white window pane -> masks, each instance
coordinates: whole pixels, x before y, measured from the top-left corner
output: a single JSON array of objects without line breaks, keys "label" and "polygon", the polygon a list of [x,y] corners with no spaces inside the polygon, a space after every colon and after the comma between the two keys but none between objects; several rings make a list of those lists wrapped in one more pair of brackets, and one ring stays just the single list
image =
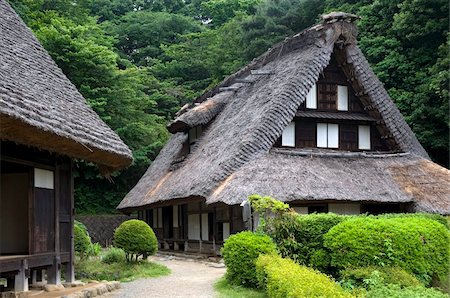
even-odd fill
[{"label": "white window pane", "polygon": [[327,148],[327,124],[323,123],[317,123],[317,147]]},{"label": "white window pane", "polygon": [[358,148],[364,150],[369,150],[371,149],[370,134],[370,126],[364,125],[359,125],[358,128]]},{"label": "white window pane", "polygon": [[173,208],[173,226],[174,228],[178,228],[179,227],[178,222],[178,205],[174,205]]},{"label": "white window pane", "polygon": [[338,105],[337,109],[340,111],[348,111],[348,87],[346,86],[338,85],[338,90],[337,88],[338,96]]},{"label": "white window pane", "polygon": [[46,170],[37,168],[35,168],[34,171],[34,186],[40,188],[50,189],[54,189],[54,175],[53,171]]},{"label": "white window pane", "polygon": [[158,208],[158,228],[162,228],[163,226],[162,212],[162,208]]},{"label": "white window pane", "polygon": [[200,231],[199,214],[191,214],[189,215],[188,216],[188,239],[193,240],[200,240]]},{"label": "white window pane", "polygon": [[208,213],[203,213],[202,215],[201,213],[201,217],[202,223],[201,221],[202,227],[202,240],[208,241],[207,240],[209,239],[209,235],[208,218]]},{"label": "white window pane", "polygon": [[157,209],[155,208],[152,210],[153,214],[153,223],[152,227],[153,229],[157,228]]},{"label": "white window pane", "polygon": [[316,85],[315,83],[309,91],[306,98],[306,108],[311,109],[317,109],[317,100]]},{"label": "white window pane", "polygon": [[226,240],[230,235],[230,223],[226,222],[224,222],[223,225],[223,240]]},{"label": "white window pane", "polygon": [[282,134],[282,146],[291,147],[295,147],[295,122],[292,122],[288,124],[288,125],[284,130]]},{"label": "white window pane", "polygon": [[339,146],[339,128],[338,124],[328,124],[328,148],[338,148]]}]

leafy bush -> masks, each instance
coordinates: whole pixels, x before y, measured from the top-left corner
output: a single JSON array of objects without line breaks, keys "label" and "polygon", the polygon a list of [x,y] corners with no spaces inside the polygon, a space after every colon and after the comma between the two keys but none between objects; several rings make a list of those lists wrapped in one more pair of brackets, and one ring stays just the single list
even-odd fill
[{"label": "leafy bush", "polygon": [[119,248],[122,248],[125,252],[127,261],[132,261],[133,259],[137,261],[139,256],[143,256],[145,258],[149,255],[155,254],[157,250],[157,240],[155,235],[153,231],[148,224],[143,221],[139,220],[129,220],[124,222],[115,230],[114,237],[114,245]]},{"label": "leafy bush", "polygon": [[255,265],[256,260],[260,254],[276,254],[276,245],[274,244],[269,236],[245,231],[231,236],[226,240],[223,248],[222,249],[222,253],[227,270],[226,277],[232,283],[238,285],[243,285],[247,287],[255,287],[257,282],[256,280]]},{"label": "leafy bush", "polygon": [[266,290],[269,297],[347,297],[351,297],[351,295],[343,290],[340,286],[327,276],[313,269],[302,266],[289,259],[284,259],[278,256],[270,255],[262,255],[257,259],[256,266],[258,285]]},{"label": "leafy bush", "polygon": [[126,260],[125,253],[123,249],[114,247],[109,247],[102,259],[102,262],[108,264],[124,262]]},{"label": "leafy bush", "polygon": [[403,269],[398,267],[386,267],[368,266],[370,267],[352,268],[345,269],[340,272],[341,276],[341,285],[347,288],[353,289],[356,287],[363,287],[367,286],[367,281],[372,277],[375,271],[379,276],[380,280],[384,285],[389,284],[395,284],[401,287],[416,286],[420,286],[421,284],[417,278]]},{"label": "leafy bush", "polygon": [[450,251],[448,245],[450,238],[449,231],[441,224],[434,220],[417,217],[380,218],[368,217],[360,217],[342,222],[331,229],[324,237],[324,244],[331,252],[331,264],[339,268],[375,266],[398,266],[416,275],[422,282],[427,283],[436,275],[443,280],[448,276],[449,271]]},{"label": "leafy bush", "polygon": [[324,248],[323,241],[323,235],[327,233],[331,228],[350,217],[329,213],[314,214],[306,215],[299,215],[294,212],[290,212],[282,215],[276,218],[269,219],[265,230],[274,240],[277,245],[279,250],[283,257],[288,257],[303,265],[307,265],[325,272],[330,272],[330,253]]},{"label": "leafy bush", "polygon": [[422,286],[416,287],[412,287],[402,288],[398,285],[391,284],[384,286],[376,287],[366,293],[366,298],[387,298],[385,297],[394,298],[447,298],[449,296],[435,289],[431,288],[426,288]]},{"label": "leafy bush", "polygon": [[402,287],[397,284],[385,284],[378,270],[371,273],[370,278],[365,280],[369,290],[365,292],[364,296],[368,298],[383,298],[387,297],[392,298],[444,298],[449,296],[442,293],[435,289],[430,288],[426,288],[423,286],[414,286]]},{"label": "leafy bush", "polygon": [[92,245],[91,240],[88,233],[86,228],[82,223],[78,221],[74,221],[74,249],[77,254],[82,257],[88,256]]},{"label": "leafy bush", "polygon": [[445,216],[439,215],[441,214],[425,213],[389,213],[385,214],[382,214],[377,216],[377,218],[408,218],[415,217],[424,218],[434,220],[442,224],[448,229],[450,229],[450,223]]}]

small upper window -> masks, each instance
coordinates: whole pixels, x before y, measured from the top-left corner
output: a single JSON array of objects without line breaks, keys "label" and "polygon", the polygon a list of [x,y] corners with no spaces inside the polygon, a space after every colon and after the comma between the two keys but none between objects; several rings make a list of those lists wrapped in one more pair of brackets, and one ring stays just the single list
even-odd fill
[{"label": "small upper window", "polygon": [[317,97],[316,84],[314,84],[309,91],[306,97],[306,108],[309,109],[317,109]]},{"label": "small upper window", "polygon": [[340,111],[348,111],[348,86],[338,85],[337,92],[337,110]]}]

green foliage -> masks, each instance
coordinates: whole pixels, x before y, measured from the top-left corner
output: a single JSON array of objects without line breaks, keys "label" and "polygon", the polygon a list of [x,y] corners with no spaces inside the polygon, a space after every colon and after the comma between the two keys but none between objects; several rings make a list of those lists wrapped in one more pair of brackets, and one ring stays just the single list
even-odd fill
[{"label": "green foliage", "polygon": [[352,268],[348,268],[341,271],[340,274],[341,278],[340,283],[345,287],[352,289],[356,287],[363,287],[367,286],[367,280],[373,277],[374,271],[378,274],[381,282],[385,285],[390,284],[395,284],[401,287],[414,287],[421,286],[420,281],[414,276],[403,269],[398,267],[393,267],[385,266],[387,267],[367,266],[369,267]]},{"label": "green foliage", "polygon": [[109,264],[116,263],[125,262],[126,258],[124,249],[113,247],[112,246],[107,249],[106,253],[102,256],[101,261],[104,263]]},{"label": "green foliage", "polygon": [[124,282],[131,281],[140,278],[148,278],[162,276],[170,274],[170,269],[162,265],[146,261],[138,262],[114,262],[107,264],[97,258],[92,258],[90,259],[84,259],[78,260],[75,264],[75,269],[76,279],[80,279],[84,281],[95,280],[107,280],[109,281],[116,280]]},{"label": "green foliage", "polygon": [[157,240],[155,235],[153,231],[148,224],[143,221],[139,220],[129,220],[124,222],[115,230],[114,237],[114,245],[118,248],[122,248],[125,252],[127,261],[133,261],[133,256],[135,261],[137,261],[139,256],[143,256],[144,260],[149,255],[155,254],[157,250]]},{"label": "green foliage", "polygon": [[339,268],[372,266],[398,266],[413,274],[423,282],[429,283],[432,277],[436,277],[442,280],[447,279],[449,272],[450,250],[448,246],[450,239],[450,233],[443,225],[433,220],[419,217],[381,218],[361,217],[347,220],[333,227],[324,237],[324,245],[330,250],[331,264]]},{"label": "green foliage", "polygon": [[122,55],[126,56],[130,61],[137,65],[152,65],[152,58],[157,58],[162,54],[161,45],[166,44],[175,44],[179,41],[179,37],[184,34],[202,31],[199,22],[191,18],[181,15],[164,12],[138,11],[128,13],[122,17],[106,24],[105,27],[110,34],[117,36],[117,41],[116,46]]},{"label": "green foliage", "polygon": [[447,298],[449,296],[433,288],[417,287],[412,287],[402,288],[397,285],[389,284],[391,285],[376,287],[369,291],[367,293],[365,297],[368,298],[383,298],[387,297],[392,298]]},{"label": "green foliage", "polygon": [[289,259],[284,259],[278,256],[270,255],[262,255],[257,259],[256,266],[258,282],[259,286],[265,288],[269,297],[347,297],[352,297],[349,293],[345,292],[337,283],[324,274],[307,267],[300,265]]},{"label": "green foliage", "polygon": [[76,254],[82,258],[90,256],[98,256],[101,251],[101,247],[99,243],[92,243],[89,234],[85,225],[80,222],[75,220],[74,223],[74,249]]},{"label": "green foliage", "polygon": [[450,223],[446,217],[442,215],[438,214],[428,213],[387,213],[385,214],[377,215],[376,218],[424,218],[434,220],[442,224],[448,229],[450,229]]},{"label": "green foliage", "polygon": [[368,291],[366,291],[364,297],[375,298],[393,297],[396,298],[425,298],[423,297],[432,298],[443,298],[449,296],[437,290],[432,288],[426,288],[422,286],[409,286],[403,287],[398,284],[385,284],[384,280],[381,276],[379,271],[374,271],[368,279],[364,280],[368,287]]},{"label": "green foliage", "polygon": [[86,228],[81,222],[75,221],[74,224],[74,246],[75,254],[76,252],[79,256],[84,257],[89,255],[89,251],[92,244]]},{"label": "green foliage", "polygon": [[321,271],[331,273],[330,262],[330,254],[323,244],[323,236],[333,227],[348,218],[348,216],[337,215],[332,213],[325,214],[323,213],[319,214],[299,215],[293,212],[282,215],[276,218],[269,219],[265,229],[275,242],[282,256],[290,258],[303,265],[310,266]]},{"label": "green foliage", "polygon": [[284,203],[269,196],[263,196],[265,197],[255,194],[248,196],[249,203],[250,201],[251,206],[255,211],[260,213],[264,213],[268,211],[275,213],[280,213],[286,211],[290,208],[288,204]]},{"label": "green foliage", "polygon": [[226,241],[222,249],[222,253],[227,270],[226,275],[227,279],[232,283],[236,285],[242,285],[248,287],[256,287],[255,262],[260,254],[276,254],[276,247],[268,235],[257,234],[247,231],[230,236]]}]

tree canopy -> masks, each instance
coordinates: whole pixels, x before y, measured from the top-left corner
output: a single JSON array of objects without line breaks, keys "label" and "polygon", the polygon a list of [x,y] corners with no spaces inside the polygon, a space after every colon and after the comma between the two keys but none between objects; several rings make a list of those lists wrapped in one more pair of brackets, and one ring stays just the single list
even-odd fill
[{"label": "tree canopy", "polygon": [[104,121],[113,128],[132,150],[135,161],[132,166],[113,177],[114,185],[99,176],[91,164],[78,161],[75,192],[77,213],[111,212],[138,180],[166,142],[168,135],[165,126],[179,108],[250,61],[275,43],[317,22],[321,14],[333,11],[344,11],[357,14],[363,18],[358,23],[360,47],[409,124],[434,161],[448,167],[449,149],[449,66],[448,0],[231,0],[43,0],[9,0],[59,66]]}]

